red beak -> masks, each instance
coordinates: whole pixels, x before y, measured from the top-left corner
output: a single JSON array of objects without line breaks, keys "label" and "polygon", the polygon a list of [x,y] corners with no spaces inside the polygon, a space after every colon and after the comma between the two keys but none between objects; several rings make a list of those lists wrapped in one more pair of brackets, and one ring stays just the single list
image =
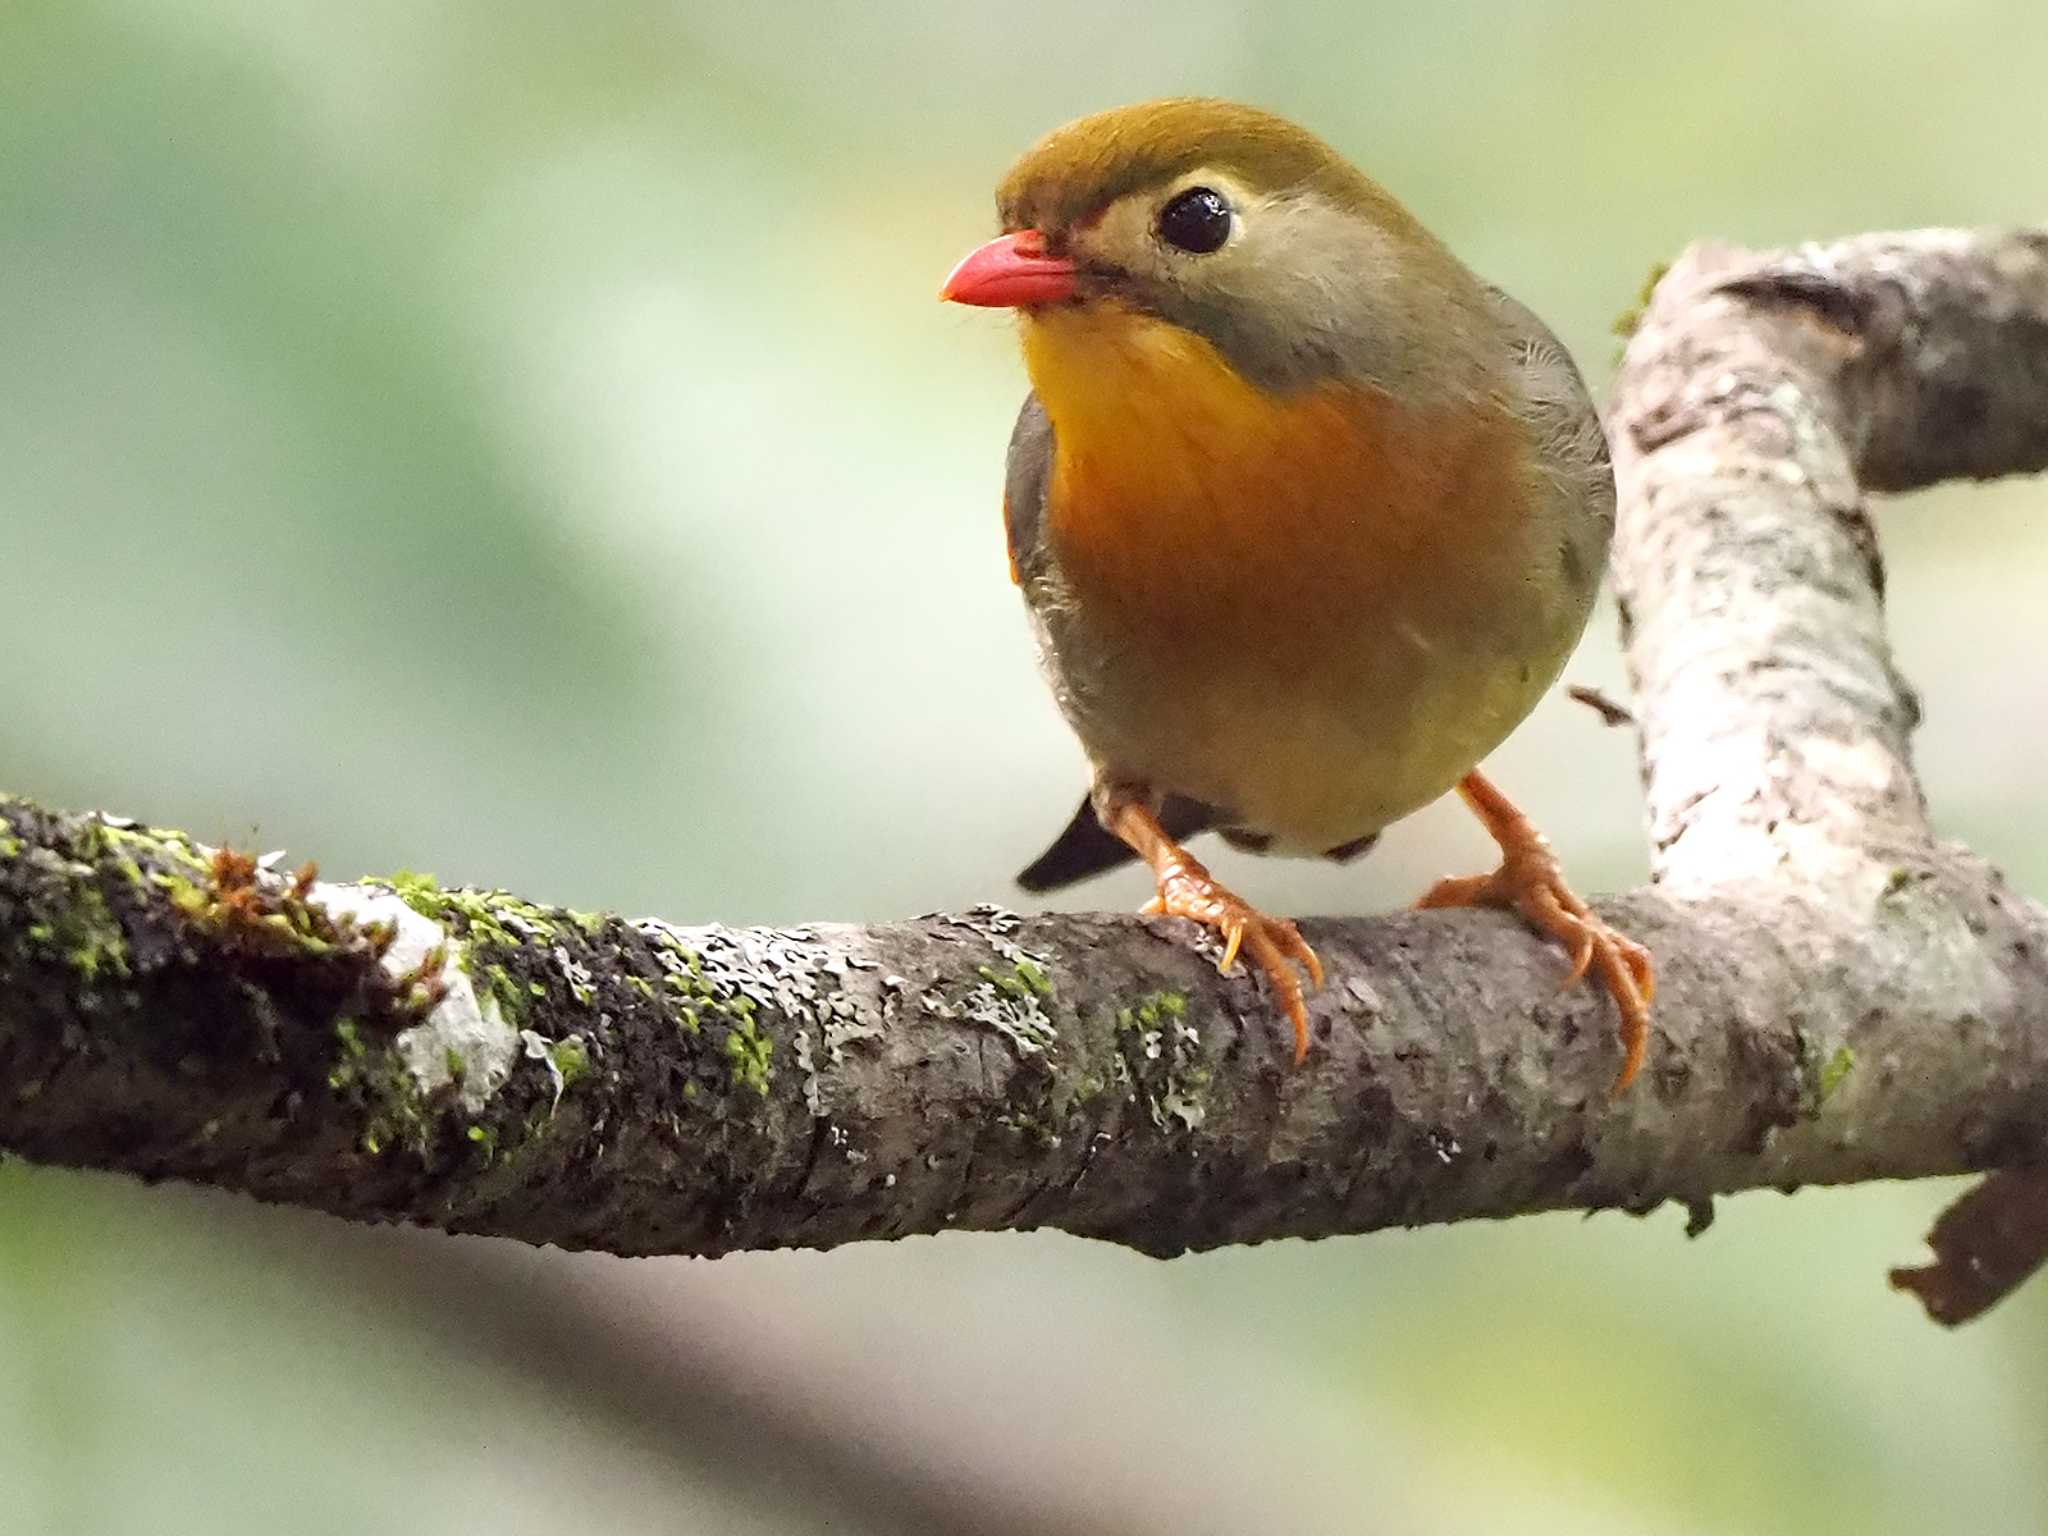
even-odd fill
[{"label": "red beak", "polygon": [[1017,307],[1052,303],[1071,298],[1075,290],[1075,263],[1046,255],[1044,235],[1036,229],[1026,229],[994,239],[971,252],[954,268],[939,292],[941,300],[985,307]]}]

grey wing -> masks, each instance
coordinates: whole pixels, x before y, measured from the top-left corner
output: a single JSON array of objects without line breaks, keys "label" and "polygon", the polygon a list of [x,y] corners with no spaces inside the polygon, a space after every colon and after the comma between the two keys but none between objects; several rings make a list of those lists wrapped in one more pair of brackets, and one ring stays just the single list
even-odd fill
[{"label": "grey wing", "polygon": [[1489,285],[1497,312],[1509,337],[1515,380],[1521,395],[1520,409],[1535,426],[1544,475],[1555,484],[1567,509],[1566,569],[1577,569],[1586,585],[1596,584],[1611,540],[1615,510],[1615,492],[1608,447],[1597,410],[1578,369],[1566,348],[1537,316],[1517,300]]},{"label": "grey wing", "polygon": [[1030,581],[1044,563],[1042,528],[1053,460],[1054,434],[1050,421],[1033,393],[1025,397],[1012,433],[1008,449],[1003,509],[1012,573],[1020,584]]},{"label": "grey wing", "polygon": [[[1009,444],[1004,495],[1004,517],[1012,572],[1035,614],[1046,601],[1050,560],[1042,536],[1054,449],[1054,430],[1034,393],[1026,395]],[[1062,887],[1136,858],[1135,852],[1100,823],[1091,795],[1086,794],[1061,835],[1016,878],[1025,890],[1041,893]],[[1189,837],[1213,824],[1211,809],[1178,796],[1166,796],[1160,808],[1161,822],[1176,840]],[[1041,653],[1055,689],[1066,706],[1065,683],[1041,617],[1038,631]]]}]

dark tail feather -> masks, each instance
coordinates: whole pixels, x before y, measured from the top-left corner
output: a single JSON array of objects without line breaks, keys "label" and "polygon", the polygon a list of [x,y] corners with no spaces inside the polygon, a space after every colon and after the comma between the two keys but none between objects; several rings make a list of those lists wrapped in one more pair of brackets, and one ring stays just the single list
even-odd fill
[{"label": "dark tail feather", "polygon": [[1378,831],[1326,850],[1321,857],[1334,862],[1343,863],[1352,861],[1370,851],[1376,846],[1380,836]]},{"label": "dark tail feather", "polygon": [[[1034,894],[1051,891],[1108,870],[1136,857],[1126,844],[1103,828],[1088,797],[1084,797],[1072,820],[1050,847],[1016,877],[1020,886]],[[1161,808],[1160,821],[1169,835],[1182,841],[1213,825],[1213,814],[1206,805],[1179,797],[1168,797]]]}]

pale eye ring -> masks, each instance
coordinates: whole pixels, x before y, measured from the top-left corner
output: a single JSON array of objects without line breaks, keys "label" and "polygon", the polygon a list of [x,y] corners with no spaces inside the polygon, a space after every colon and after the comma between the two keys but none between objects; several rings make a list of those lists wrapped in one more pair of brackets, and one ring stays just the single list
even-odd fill
[{"label": "pale eye ring", "polygon": [[1176,249],[1194,255],[1210,254],[1219,249],[1229,239],[1233,218],[1231,206],[1221,194],[1208,187],[1196,186],[1182,191],[1167,202],[1158,215],[1156,229],[1159,239]]}]

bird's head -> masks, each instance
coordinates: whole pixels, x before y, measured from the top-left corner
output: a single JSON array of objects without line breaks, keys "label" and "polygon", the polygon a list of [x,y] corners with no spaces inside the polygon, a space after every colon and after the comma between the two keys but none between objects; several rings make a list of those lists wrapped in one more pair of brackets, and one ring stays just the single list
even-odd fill
[{"label": "bird's head", "polygon": [[961,304],[1016,308],[1025,319],[1027,355],[1060,349],[1065,341],[1094,351],[1105,337],[1166,327],[1207,344],[1245,383],[1283,395],[1330,380],[1399,389],[1438,369],[1469,340],[1477,283],[1397,201],[1312,134],[1268,112],[1218,100],[1174,99],[1115,109],[1064,125],[1025,153],[997,188],[1002,234],[969,254],[948,277],[940,296]]}]

